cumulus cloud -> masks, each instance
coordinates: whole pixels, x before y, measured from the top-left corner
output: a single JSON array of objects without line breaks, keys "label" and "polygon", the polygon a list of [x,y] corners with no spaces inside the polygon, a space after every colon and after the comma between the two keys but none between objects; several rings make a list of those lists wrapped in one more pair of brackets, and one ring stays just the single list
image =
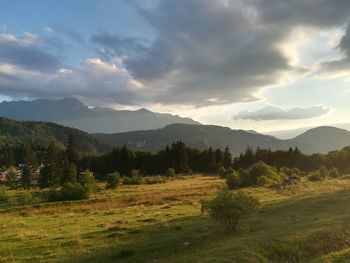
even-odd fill
[{"label": "cumulus cloud", "polygon": [[244,111],[240,112],[234,116],[234,120],[252,120],[256,121],[267,120],[291,120],[304,119],[308,119],[321,116],[329,112],[330,109],[323,106],[316,106],[308,108],[297,107],[286,110],[278,107],[272,106],[267,106],[258,110],[248,111]]}]

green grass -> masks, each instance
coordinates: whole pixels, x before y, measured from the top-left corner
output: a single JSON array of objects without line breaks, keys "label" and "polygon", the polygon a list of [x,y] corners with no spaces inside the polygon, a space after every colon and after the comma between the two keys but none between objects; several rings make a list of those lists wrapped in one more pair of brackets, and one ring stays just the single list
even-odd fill
[{"label": "green grass", "polygon": [[[238,233],[227,234],[209,218],[201,214],[200,201],[211,198],[224,184],[223,180],[208,176],[194,176],[181,180],[175,180],[160,184],[136,186],[123,186],[115,190],[102,190],[94,195],[91,200],[73,202],[34,204],[22,206],[14,203],[0,206],[0,262],[166,262],[350,262],[350,180],[333,179],[322,182],[305,182],[299,185],[279,188],[248,188],[244,190],[255,196],[264,204],[260,212],[249,218],[241,225]],[[21,193],[17,191],[11,191],[11,197]]]}]

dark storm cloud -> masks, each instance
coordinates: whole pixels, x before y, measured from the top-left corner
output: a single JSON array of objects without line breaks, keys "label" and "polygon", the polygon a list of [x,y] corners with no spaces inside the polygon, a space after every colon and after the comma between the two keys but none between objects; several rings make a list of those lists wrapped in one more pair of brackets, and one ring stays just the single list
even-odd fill
[{"label": "dark storm cloud", "polygon": [[154,88],[156,101],[167,103],[185,103],[199,105],[255,100],[253,93],[264,86],[276,83],[284,71],[292,70],[286,57],[275,45],[285,37],[285,32],[280,29],[273,29],[259,26],[251,9],[239,1],[206,0],[175,1],[165,0],[160,2],[156,10],[142,10],[141,13],[157,32],[157,36],[149,50],[145,53],[127,59],[125,63],[127,68],[135,78]]},{"label": "dark storm cloud", "polygon": [[32,43],[28,43],[23,39],[17,39],[11,35],[0,35],[0,62],[4,62],[18,66],[26,69],[47,72],[56,70],[59,67],[60,63],[59,59],[55,56],[49,53]]},{"label": "dark storm cloud", "polygon": [[279,27],[286,26],[314,26],[329,27],[343,25],[350,16],[350,1],[346,0],[247,0],[255,9],[261,21],[270,25]]},{"label": "dark storm cloud", "polygon": [[256,121],[267,120],[284,120],[303,119],[307,119],[321,116],[329,112],[328,108],[321,106],[316,106],[308,108],[303,108],[299,107],[286,110],[273,106],[267,106],[267,107],[260,109],[252,111],[244,111],[240,112],[234,116],[234,119],[239,120],[252,120]]}]

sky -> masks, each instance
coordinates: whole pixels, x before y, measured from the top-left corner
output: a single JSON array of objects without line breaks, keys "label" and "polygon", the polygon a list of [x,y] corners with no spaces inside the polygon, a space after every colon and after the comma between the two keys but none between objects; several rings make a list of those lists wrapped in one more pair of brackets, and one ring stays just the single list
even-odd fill
[{"label": "sky", "polygon": [[0,100],[29,100],[39,98],[55,99],[65,97],[76,97],[89,106],[103,106],[118,109],[136,109],[144,107],[157,112],[166,112],[192,118],[205,124],[223,125],[236,129],[243,129],[267,132],[341,123],[350,123],[350,12],[350,0],[133,0],[46,0],[0,0]]}]

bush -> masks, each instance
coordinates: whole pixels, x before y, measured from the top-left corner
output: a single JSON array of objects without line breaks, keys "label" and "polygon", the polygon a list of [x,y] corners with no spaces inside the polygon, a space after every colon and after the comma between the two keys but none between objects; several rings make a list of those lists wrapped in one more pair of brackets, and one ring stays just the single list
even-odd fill
[{"label": "bush", "polygon": [[90,192],[85,189],[81,184],[77,183],[65,183],[60,190],[56,190],[54,189],[50,191],[48,195],[48,199],[50,202],[63,201],[83,200],[89,198]]},{"label": "bush", "polygon": [[334,167],[330,169],[328,173],[328,176],[334,178],[335,178],[339,177],[340,173],[339,175],[339,170],[336,168]]},{"label": "bush", "polygon": [[8,193],[5,186],[0,186],[0,203],[3,203],[8,202],[9,198],[9,194]]},{"label": "bush", "polygon": [[108,174],[107,177],[107,183],[106,188],[111,189],[116,189],[120,181],[120,176],[118,172],[113,172],[115,173]]},{"label": "bush", "polygon": [[326,178],[323,177],[319,171],[315,171],[309,174],[311,175],[308,176],[308,180],[311,181],[322,181]]},{"label": "bush", "polygon": [[173,168],[168,168],[166,171],[166,176],[169,177],[175,177],[176,175],[175,169]]},{"label": "bush", "polygon": [[274,184],[274,180],[273,180],[270,178],[266,176],[261,176],[257,178],[257,185],[262,186],[270,186]]},{"label": "bush", "polygon": [[145,177],[144,179],[144,183],[147,184],[158,184],[163,182],[162,178],[160,176],[156,176],[154,177]]},{"label": "bush", "polygon": [[223,191],[218,193],[216,197],[212,200],[202,204],[202,212],[208,212],[210,216],[215,220],[221,223],[227,231],[232,232],[236,231],[238,225],[244,216],[254,212],[260,207],[259,201],[255,198],[243,192],[239,192],[235,194],[229,191]]},{"label": "bush", "polygon": [[227,187],[230,191],[231,190],[235,188],[239,188],[240,184],[240,179],[239,174],[235,171],[231,173],[226,175],[226,181]]},{"label": "bush", "polygon": [[224,179],[226,176],[226,171],[225,167],[221,166],[218,170],[218,173],[220,177]]},{"label": "bush", "polygon": [[17,185],[17,176],[16,169],[12,166],[11,165],[8,169],[6,176],[6,185],[10,187],[10,189],[16,189]]},{"label": "bush", "polygon": [[94,178],[93,173],[88,170],[87,170],[80,176],[79,181],[79,182],[88,196],[94,191],[96,187],[96,183]]},{"label": "bush", "polygon": [[17,199],[17,202],[22,205],[28,204],[32,202],[33,198],[32,194],[28,191],[25,191],[24,193],[20,195]]},{"label": "bush", "polygon": [[[278,173],[278,172],[274,167],[270,166],[263,162],[257,162],[247,169],[249,170],[240,169],[239,172],[242,186],[263,185],[269,185],[282,182],[285,176],[285,172],[289,173],[287,169],[283,169],[283,173]],[[259,179],[259,178],[263,176],[263,178]]]},{"label": "bush", "polygon": [[142,177],[140,176],[132,176],[134,177],[129,178],[131,177],[123,177],[122,181],[124,185],[139,185],[144,183],[144,181]]}]

